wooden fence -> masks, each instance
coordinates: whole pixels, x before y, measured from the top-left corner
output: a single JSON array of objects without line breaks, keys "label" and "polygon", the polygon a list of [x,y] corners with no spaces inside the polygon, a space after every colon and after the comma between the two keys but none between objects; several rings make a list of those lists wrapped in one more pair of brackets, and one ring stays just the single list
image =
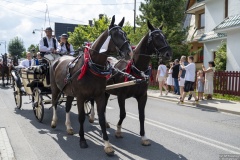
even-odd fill
[{"label": "wooden fence", "polygon": [[214,75],[214,93],[219,93],[225,95],[223,94],[231,95],[240,96],[240,72],[238,71],[216,71]]},{"label": "wooden fence", "polygon": [[[240,96],[240,71],[216,71],[214,74],[214,93],[217,93],[225,95],[225,94],[230,95]],[[155,81],[156,77],[157,70],[153,70],[153,81],[149,82],[149,86],[158,86],[158,82]]]}]

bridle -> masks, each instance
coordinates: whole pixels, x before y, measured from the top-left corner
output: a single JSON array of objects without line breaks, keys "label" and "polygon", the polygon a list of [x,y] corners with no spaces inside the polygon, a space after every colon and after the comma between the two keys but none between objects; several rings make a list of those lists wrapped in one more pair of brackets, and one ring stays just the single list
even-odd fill
[{"label": "bridle", "polygon": [[[163,34],[162,35],[162,30],[156,29],[156,30],[149,32],[149,36],[147,46],[149,48],[152,42],[153,48],[154,50],[156,55],[158,56],[156,57],[163,57],[163,55],[162,51],[169,47],[170,47]],[[164,44],[161,48],[157,49],[157,48],[153,42],[153,33],[154,33],[156,32],[160,32],[160,34],[163,40]],[[139,56],[155,57],[155,55],[143,54],[139,54]]]},{"label": "bridle", "polygon": [[[121,29],[123,28],[119,26],[115,26],[110,29],[108,29],[108,36],[110,36],[112,40],[114,45],[115,45],[118,52],[121,57],[124,57],[124,55],[122,51],[121,52],[122,47],[126,44],[129,44],[129,42],[126,37],[126,33]],[[120,46],[120,48],[117,44],[119,43],[116,43],[112,37],[112,31],[116,29],[118,29],[118,31],[123,33],[125,40],[124,41]]]}]

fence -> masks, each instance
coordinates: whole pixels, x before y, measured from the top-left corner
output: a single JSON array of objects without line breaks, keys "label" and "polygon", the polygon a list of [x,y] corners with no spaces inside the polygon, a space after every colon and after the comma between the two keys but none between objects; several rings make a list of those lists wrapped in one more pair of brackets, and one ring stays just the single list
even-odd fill
[{"label": "fence", "polygon": [[219,93],[224,95],[225,94],[231,95],[240,96],[240,72],[238,71],[216,71],[214,75],[214,93]]},{"label": "fence", "polygon": [[[214,74],[214,93],[224,94],[231,95],[240,96],[240,71],[216,71]],[[149,82],[149,86],[158,86],[158,82],[156,82],[156,76],[157,70],[153,70],[152,72],[153,76],[153,81],[151,82]]]}]

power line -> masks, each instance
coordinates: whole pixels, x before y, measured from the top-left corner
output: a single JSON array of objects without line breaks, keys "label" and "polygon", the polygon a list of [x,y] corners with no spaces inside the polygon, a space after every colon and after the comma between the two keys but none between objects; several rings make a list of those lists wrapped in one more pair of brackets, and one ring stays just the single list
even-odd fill
[{"label": "power line", "polygon": [[[75,3],[71,3],[73,4],[67,3],[54,3],[48,2],[48,4],[63,5],[104,5],[102,6],[107,5],[111,5],[109,6],[114,5],[130,5],[131,4],[131,5],[135,3],[111,3],[107,4],[108,3],[103,4],[97,3],[99,4],[87,4],[81,3],[83,4]],[[26,0],[24,1],[33,2],[38,2],[40,1]],[[39,3],[43,3],[45,2],[41,2]],[[140,3],[142,2],[138,2],[136,3]]]},{"label": "power line", "polygon": [[6,7],[7,6],[0,5],[2,7],[4,8],[2,9],[6,9],[12,12],[14,12],[22,15],[31,17],[39,19],[44,20],[43,18],[37,17],[30,15],[28,15],[24,13],[13,10]]},{"label": "power line", "polygon": [[[50,14],[51,16],[59,18],[68,19],[74,21],[81,22],[82,23],[86,23],[84,22],[83,21],[70,18],[66,17],[53,14]],[[34,10],[38,12],[46,13],[46,11],[43,11],[35,9],[21,5],[18,5],[18,7],[28,8]],[[14,4],[15,3],[7,0],[3,0],[1,1],[5,1],[5,2]]]}]

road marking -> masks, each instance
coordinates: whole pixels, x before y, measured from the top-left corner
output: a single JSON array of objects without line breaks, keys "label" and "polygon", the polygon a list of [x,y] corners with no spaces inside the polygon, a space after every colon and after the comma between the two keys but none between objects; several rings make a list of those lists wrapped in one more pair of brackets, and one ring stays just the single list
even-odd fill
[{"label": "road marking", "polygon": [[14,160],[15,159],[13,150],[9,139],[5,128],[0,128],[0,159],[10,159]]},{"label": "road marking", "polygon": [[[149,124],[156,127],[163,129],[176,134],[189,138],[202,143],[218,148],[229,152],[235,154],[240,154],[240,148],[227,144],[209,138],[199,135],[196,134],[191,132],[180,129],[166,124],[162,123],[146,118],[145,119],[145,123]],[[138,115],[137,115],[127,112],[127,116],[133,119],[139,120]],[[231,148],[232,149],[237,150],[237,152],[229,149],[228,148],[224,148],[223,146]],[[217,143],[217,144],[213,144],[213,143]],[[217,145],[218,143],[220,145]],[[221,144],[222,146],[220,146]],[[202,140],[203,139],[205,140]],[[209,141],[211,142],[208,142]]]}]

